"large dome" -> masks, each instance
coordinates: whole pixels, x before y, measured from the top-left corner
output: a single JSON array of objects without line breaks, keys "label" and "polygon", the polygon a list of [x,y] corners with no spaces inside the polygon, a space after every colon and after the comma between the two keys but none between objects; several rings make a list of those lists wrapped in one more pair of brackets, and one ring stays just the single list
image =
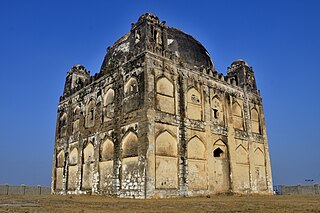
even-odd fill
[{"label": "large dome", "polygon": [[175,28],[169,27],[168,30],[168,46],[170,50],[178,54],[178,55],[182,60],[182,61],[191,65],[198,66],[198,67],[202,66],[210,68],[213,68],[213,64],[208,52],[207,51],[202,44],[191,36]]},{"label": "large dome", "polygon": [[[204,67],[208,69],[214,69],[214,65],[211,59],[209,54],[205,48],[201,43],[191,36],[175,28],[171,27],[167,27],[167,42],[169,50],[180,59],[182,63],[185,63],[192,67]],[[118,40],[110,47],[109,46],[101,68],[103,71],[108,65],[122,61],[125,57],[126,59],[130,58],[130,52],[134,51],[135,45],[133,45],[135,42],[135,37],[134,32],[131,31],[123,36]],[[143,15],[139,18],[138,23],[142,22],[145,19],[151,20],[155,22],[161,23],[160,22],[157,16],[149,13]],[[160,24],[165,24],[163,22]]]}]

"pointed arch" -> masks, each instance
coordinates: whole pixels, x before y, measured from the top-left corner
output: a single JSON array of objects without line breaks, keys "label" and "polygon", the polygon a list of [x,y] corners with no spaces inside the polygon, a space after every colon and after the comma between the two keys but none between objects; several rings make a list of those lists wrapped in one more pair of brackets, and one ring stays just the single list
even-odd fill
[{"label": "pointed arch", "polygon": [[67,123],[67,113],[65,112],[61,115],[60,120],[60,126],[65,126]]},{"label": "pointed arch", "polygon": [[246,148],[241,144],[240,144],[236,149],[237,163],[243,164],[247,164],[249,163],[248,160],[248,153]]},{"label": "pointed arch", "polygon": [[250,112],[251,118],[251,131],[254,133],[260,134],[260,118],[258,110],[256,108],[252,108]]},{"label": "pointed arch", "polygon": [[138,146],[139,148],[138,138],[136,134],[130,131],[123,137],[122,142],[122,157],[124,158],[129,157],[133,157],[138,156]]},{"label": "pointed arch", "polygon": [[194,159],[205,160],[206,158],[206,148],[203,142],[198,136],[193,136],[189,141],[187,147],[189,148],[187,149],[188,155],[188,159]]},{"label": "pointed arch", "polygon": [[94,147],[92,143],[88,143],[84,149],[83,150],[83,161],[84,165],[86,163],[90,163],[94,161]]},{"label": "pointed arch", "polygon": [[227,153],[228,149],[227,145],[226,144],[223,140],[219,139],[218,140],[214,142],[213,146],[213,150],[212,155],[213,157],[223,159],[227,159],[228,157]]},{"label": "pointed arch", "polygon": [[174,136],[167,131],[165,131],[158,135],[158,136],[156,139],[156,155],[163,156],[167,156],[176,157],[177,155],[177,142]]},{"label": "pointed arch", "polygon": [[160,77],[157,81],[156,87],[157,89],[157,93],[171,97],[173,97],[174,93],[174,88],[173,84],[167,77],[163,76],[164,77]]},{"label": "pointed arch", "polygon": [[175,112],[174,92],[174,86],[173,84],[167,77],[163,76],[158,79],[156,83],[156,105],[157,109],[167,113],[174,114]]},{"label": "pointed arch", "polygon": [[127,96],[133,94],[138,93],[138,82],[136,78],[137,77],[130,77],[128,81],[125,83],[124,88],[125,96]]},{"label": "pointed arch", "polygon": [[114,152],[114,146],[113,142],[109,139],[107,139],[101,144],[101,148],[100,157],[101,161],[112,160],[113,160]]},{"label": "pointed arch", "polygon": [[200,92],[194,87],[192,87],[188,90],[187,95],[187,117],[191,119],[198,120],[202,120],[202,100]]},{"label": "pointed arch", "polygon": [[95,123],[95,116],[96,112],[95,111],[96,106],[96,102],[92,97],[88,102],[86,106],[86,126],[89,127],[93,127]]},{"label": "pointed arch", "polygon": [[75,146],[75,149],[74,147],[70,153],[69,160],[69,164],[72,165],[76,165],[78,162],[78,150]]},{"label": "pointed arch", "polygon": [[80,115],[80,106],[78,105],[74,107],[73,112],[73,117],[76,118]]},{"label": "pointed arch", "polygon": [[188,185],[190,189],[206,189],[207,187],[207,180],[208,179],[204,178],[199,179],[199,177],[205,177],[207,176],[206,165],[206,147],[204,143],[198,136],[193,136],[189,141],[187,145],[188,165],[188,170],[189,174],[188,176],[189,180]]},{"label": "pointed arch", "polygon": [[108,106],[108,105],[113,103],[114,99],[114,90],[111,88],[110,87],[104,95],[103,98],[103,102],[104,106]]},{"label": "pointed arch", "polygon": [[254,121],[259,122],[259,114],[256,108],[252,108],[251,111],[251,120]]},{"label": "pointed arch", "polygon": [[265,165],[265,160],[264,153],[259,147],[255,149],[254,154],[254,160],[256,165],[263,166]]},{"label": "pointed arch", "polygon": [[67,134],[67,114],[65,111],[61,116],[59,120],[59,134],[60,132],[59,136],[61,137],[65,137]]},{"label": "pointed arch", "polygon": [[159,134],[156,138],[155,142],[156,166],[155,170],[156,180],[156,188],[163,189],[168,189],[172,188],[176,189],[178,186],[178,173],[177,142],[176,138],[166,130]]},{"label": "pointed arch", "polygon": [[213,122],[222,125],[224,125],[224,111],[222,103],[218,95],[215,95],[211,100],[211,115]]},{"label": "pointed arch", "polygon": [[201,95],[199,91],[194,87],[192,87],[188,89],[187,96],[187,102],[190,103],[198,105],[201,105]]},{"label": "pointed arch", "polygon": [[57,154],[56,161],[56,167],[60,168],[63,167],[64,167],[65,155],[64,150],[62,150]]},{"label": "pointed arch", "polygon": [[233,103],[232,112],[233,110],[233,115],[239,117],[243,118],[241,117],[243,117],[242,108],[240,104],[236,101]]},{"label": "pointed arch", "polygon": [[236,101],[233,103],[232,110],[233,116],[233,120],[234,128],[237,129],[244,130],[244,124],[242,108],[240,104],[239,105],[238,101]]}]

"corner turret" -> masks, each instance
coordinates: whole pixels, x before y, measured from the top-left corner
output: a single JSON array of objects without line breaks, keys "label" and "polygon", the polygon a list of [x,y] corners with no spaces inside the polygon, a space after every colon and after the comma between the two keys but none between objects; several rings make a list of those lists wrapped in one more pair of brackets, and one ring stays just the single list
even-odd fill
[{"label": "corner turret", "polygon": [[85,84],[85,82],[89,80],[90,78],[90,71],[87,71],[83,65],[77,64],[72,67],[67,74],[66,79],[64,90],[64,95],[68,95],[72,93],[73,90],[82,88]]},{"label": "corner turret", "polygon": [[233,79],[237,82],[237,85],[248,90],[255,91],[257,91],[256,81],[254,75],[254,73],[252,67],[249,67],[248,63],[242,59],[235,60],[237,61],[232,62],[231,67],[228,67],[227,76],[228,78]]}]

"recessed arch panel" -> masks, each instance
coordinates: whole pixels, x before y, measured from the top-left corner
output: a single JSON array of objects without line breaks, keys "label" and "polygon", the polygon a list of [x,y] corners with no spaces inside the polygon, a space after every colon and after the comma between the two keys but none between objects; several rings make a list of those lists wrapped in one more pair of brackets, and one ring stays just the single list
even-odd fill
[{"label": "recessed arch panel", "polygon": [[122,157],[124,158],[129,157],[133,157],[138,156],[138,139],[137,135],[132,132],[128,132],[126,136],[123,138],[122,143],[122,149],[123,149],[122,153]]},{"label": "recessed arch panel", "polygon": [[104,141],[101,147],[101,161],[112,160],[113,160],[114,152],[114,145],[110,139],[108,139]]}]

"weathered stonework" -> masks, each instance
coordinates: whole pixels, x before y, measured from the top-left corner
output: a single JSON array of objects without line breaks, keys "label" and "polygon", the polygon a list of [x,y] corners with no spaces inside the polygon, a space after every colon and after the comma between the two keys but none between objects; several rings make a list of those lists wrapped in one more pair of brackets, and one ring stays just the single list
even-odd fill
[{"label": "weathered stonework", "polygon": [[190,196],[230,192],[237,193],[272,193],[272,183],[268,144],[261,96],[256,86],[253,70],[244,60],[235,60],[228,69],[226,76],[217,73],[209,55],[203,46],[192,37],[176,29],[167,26],[153,14],[143,14],[136,23],[132,24],[130,32],[121,38],[113,45],[109,47],[100,71],[93,76],[81,65],[74,65],[67,74],[63,96],[61,96],[58,109],[52,175],[52,194],[102,194],[120,197],[144,198],[161,197]]}]

